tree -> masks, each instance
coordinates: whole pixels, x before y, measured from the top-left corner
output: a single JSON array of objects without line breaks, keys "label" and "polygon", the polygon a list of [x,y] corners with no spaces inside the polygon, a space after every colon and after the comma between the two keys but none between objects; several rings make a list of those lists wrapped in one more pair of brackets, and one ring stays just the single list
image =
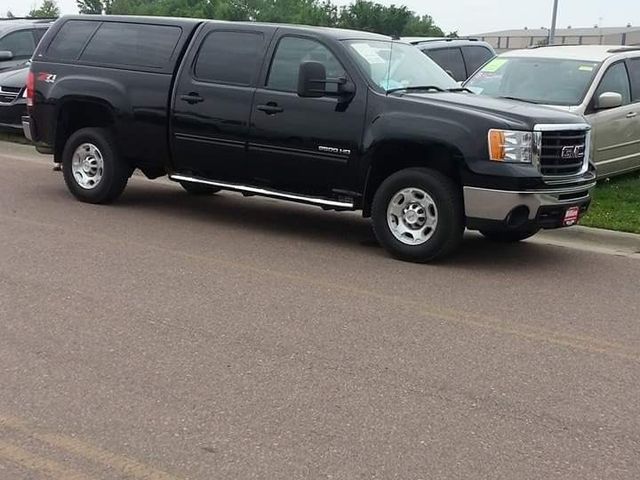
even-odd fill
[{"label": "tree", "polygon": [[103,13],[103,12],[107,14],[111,13],[111,0],[76,0],[76,2],[79,13],[84,14],[95,14],[99,15]]},{"label": "tree", "polygon": [[34,9],[28,14],[29,17],[36,18],[56,18],[60,16],[60,11],[58,6],[55,0],[44,0],[40,8]]},{"label": "tree", "polygon": [[6,14],[6,18],[15,18],[14,14],[9,10]]}]

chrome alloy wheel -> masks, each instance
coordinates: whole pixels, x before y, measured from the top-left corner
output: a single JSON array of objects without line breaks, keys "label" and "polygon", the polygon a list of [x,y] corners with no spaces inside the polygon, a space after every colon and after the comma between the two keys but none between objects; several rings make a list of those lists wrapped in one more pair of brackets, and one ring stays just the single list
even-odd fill
[{"label": "chrome alloy wheel", "polygon": [[410,187],[402,189],[392,196],[387,209],[387,223],[395,238],[404,244],[413,246],[420,245],[428,241],[436,231],[438,220],[438,211],[436,205],[431,196],[422,189]]},{"label": "chrome alloy wheel", "polygon": [[77,184],[84,189],[91,190],[98,186],[103,176],[104,166],[104,161],[100,150],[94,145],[90,143],[82,143],[75,151],[72,157],[72,163],[71,167],[73,176]]}]

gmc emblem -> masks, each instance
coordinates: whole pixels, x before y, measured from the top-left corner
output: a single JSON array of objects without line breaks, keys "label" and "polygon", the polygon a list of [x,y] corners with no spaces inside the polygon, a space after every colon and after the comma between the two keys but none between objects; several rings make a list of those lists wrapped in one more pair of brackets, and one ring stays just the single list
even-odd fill
[{"label": "gmc emblem", "polygon": [[585,145],[578,145],[576,146],[566,146],[562,148],[561,153],[561,159],[574,159],[583,158],[585,154]]}]

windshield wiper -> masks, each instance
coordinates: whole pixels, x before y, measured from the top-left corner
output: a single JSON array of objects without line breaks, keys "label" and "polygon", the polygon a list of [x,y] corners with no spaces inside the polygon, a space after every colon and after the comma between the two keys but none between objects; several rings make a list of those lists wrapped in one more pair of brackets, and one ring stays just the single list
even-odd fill
[{"label": "windshield wiper", "polygon": [[387,95],[388,94],[401,91],[413,91],[434,90],[438,92],[444,92],[445,90],[437,86],[430,85],[428,86],[410,86],[395,88],[386,91]]},{"label": "windshield wiper", "polygon": [[472,93],[476,94],[472,90],[466,87],[457,87],[453,88],[450,88],[446,90],[449,92],[455,93],[464,92]]},{"label": "windshield wiper", "polygon": [[506,99],[511,100],[519,101],[527,103],[536,104],[540,104],[540,102],[535,101],[517,97],[509,96],[499,96],[498,98]]}]

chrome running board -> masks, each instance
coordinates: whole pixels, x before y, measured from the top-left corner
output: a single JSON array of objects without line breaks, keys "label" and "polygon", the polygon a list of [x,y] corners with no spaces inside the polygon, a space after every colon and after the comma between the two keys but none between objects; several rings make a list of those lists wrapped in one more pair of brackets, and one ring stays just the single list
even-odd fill
[{"label": "chrome running board", "polygon": [[340,201],[328,199],[320,197],[308,196],[264,188],[245,185],[218,181],[178,174],[170,174],[168,179],[178,182],[187,182],[212,186],[227,190],[237,191],[245,194],[256,195],[298,202],[308,204],[321,206],[325,208],[345,209],[354,210],[354,201]]}]

